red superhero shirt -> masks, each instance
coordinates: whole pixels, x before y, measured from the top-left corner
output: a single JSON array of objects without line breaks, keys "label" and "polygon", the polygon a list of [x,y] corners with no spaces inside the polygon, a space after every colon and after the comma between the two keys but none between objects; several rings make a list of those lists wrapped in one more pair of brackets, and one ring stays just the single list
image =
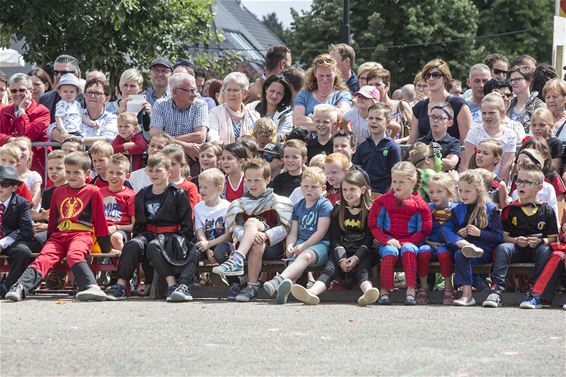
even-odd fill
[{"label": "red superhero shirt", "polygon": [[63,220],[69,220],[72,222],[94,227],[94,235],[98,238],[108,236],[109,233],[105,218],[103,199],[100,189],[92,185],[88,184],[80,188],[72,188],[66,185],[56,188],[53,193],[50,208],[48,230],[48,235],[58,231],[57,226]]},{"label": "red superhero shirt", "polygon": [[230,180],[227,174],[226,178],[225,191],[225,199],[231,202],[242,197],[243,196],[245,192],[244,187],[244,175],[241,176],[241,178],[238,183],[237,187],[234,188],[231,183]]},{"label": "red superhero shirt", "polygon": [[411,198],[404,200],[397,199],[391,191],[375,199],[368,216],[368,223],[371,233],[378,242],[384,245],[391,239],[396,239],[402,243],[407,243],[418,244],[423,243],[432,230],[432,218],[430,208],[418,194],[414,193]]},{"label": "red superhero shirt", "polygon": [[135,216],[135,197],[136,193],[132,190],[126,187],[117,192],[113,192],[107,187],[101,188],[103,199],[106,222],[108,226],[117,225],[128,225],[132,223],[131,219]]}]

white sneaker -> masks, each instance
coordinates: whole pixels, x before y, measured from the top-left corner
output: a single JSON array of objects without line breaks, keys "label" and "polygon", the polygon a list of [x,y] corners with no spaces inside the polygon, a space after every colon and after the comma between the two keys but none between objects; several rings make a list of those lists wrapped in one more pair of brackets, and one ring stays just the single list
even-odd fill
[{"label": "white sneaker", "polygon": [[376,287],[372,287],[361,296],[358,299],[358,304],[362,306],[366,306],[375,303],[379,297],[379,291]]},{"label": "white sneaker", "polygon": [[320,302],[320,298],[309,291],[301,285],[297,284],[293,284],[291,288],[291,294],[298,300],[308,305],[318,305]]},{"label": "white sneaker", "polygon": [[484,252],[484,250],[472,244],[468,245],[467,245],[462,248],[462,253],[465,257],[470,258],[479,258],[483,256]]},{"label": "white sneaker", "polygon": [[476,305],[475,299],[472,297],[468,299],[462,298],[458,299],[453,301],[453,305],[458,306],[472,306]]},{"label": "white sneaker", "polygon": [[98,285],[91,285],[86,289],[77,293],[76,296],[77,300],[84,301],[102,301],[106,300],[107,296],[106,295],[101,289]]}]

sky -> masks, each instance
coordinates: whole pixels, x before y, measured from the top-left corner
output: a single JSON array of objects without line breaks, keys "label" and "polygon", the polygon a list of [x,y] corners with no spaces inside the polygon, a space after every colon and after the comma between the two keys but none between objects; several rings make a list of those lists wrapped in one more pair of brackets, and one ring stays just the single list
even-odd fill
[{"label": "sky", "polygon": [[298,11],[303,10],[307,10],[311,7],[312,0],[241,0],[242,4],[253,13],[261,20],[262,16],[266,15],[269,13],[275,12],[277,16],[285,28],[291,25],[292,19],[290,10],[293,8]]}]

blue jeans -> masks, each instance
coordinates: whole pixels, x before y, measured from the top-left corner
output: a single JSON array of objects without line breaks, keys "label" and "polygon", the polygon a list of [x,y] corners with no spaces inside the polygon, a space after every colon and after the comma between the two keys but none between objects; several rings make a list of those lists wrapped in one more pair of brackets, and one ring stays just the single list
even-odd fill
[{"label": "blue jeans", "polygon": [[488,250],[484,250],[484,254],[479,258],[468,258],[463,255],[461,249],[458,249],[454,254],[455,269],[454,282],[455,285],[473,285],[472,269],[472,265],[486,264],[492,262],[492,253]]}]

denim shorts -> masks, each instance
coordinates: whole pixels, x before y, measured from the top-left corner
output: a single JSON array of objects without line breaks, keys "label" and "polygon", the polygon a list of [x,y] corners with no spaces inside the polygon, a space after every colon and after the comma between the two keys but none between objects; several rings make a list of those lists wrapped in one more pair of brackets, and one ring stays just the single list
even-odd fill
[{"label": "denim shorts", "polygon": [[[322,266],[326,264],[328,260],[328,253],[330,242],[326,240],[323,240],[313,245],[309,246],[307,250],[310,250],[315,253],[317,259],[314,264],[310,265],[313,267],[317,267]],[[305,242],[298,240],[294,246],[297,246]],[[289,261],[295,260],[296,256],[295,257],[286,259]]]}]

